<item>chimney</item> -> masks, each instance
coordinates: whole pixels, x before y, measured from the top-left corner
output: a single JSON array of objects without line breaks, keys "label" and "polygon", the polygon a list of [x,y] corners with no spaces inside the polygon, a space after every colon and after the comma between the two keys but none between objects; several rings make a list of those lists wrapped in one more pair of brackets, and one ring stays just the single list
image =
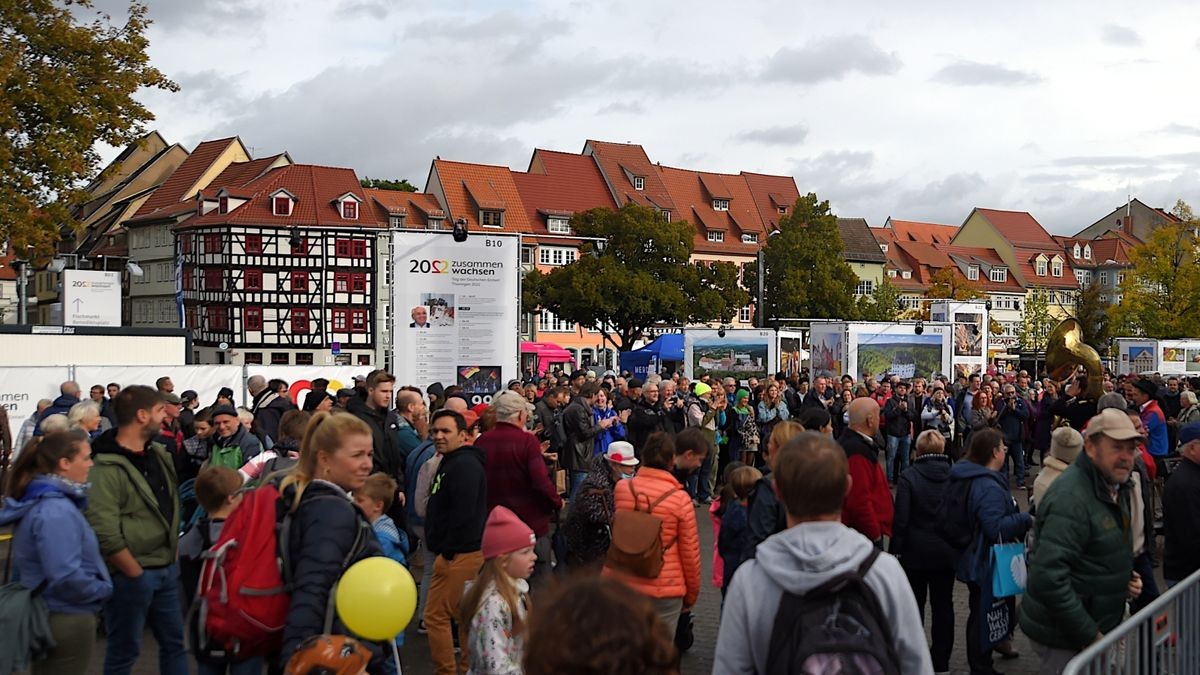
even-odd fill
[{"label": "chimney", "polygon": [[1127,234],[1133,236],[1132,224],[1130,215],[1125,215],[1122,220],[1122,231]]}]

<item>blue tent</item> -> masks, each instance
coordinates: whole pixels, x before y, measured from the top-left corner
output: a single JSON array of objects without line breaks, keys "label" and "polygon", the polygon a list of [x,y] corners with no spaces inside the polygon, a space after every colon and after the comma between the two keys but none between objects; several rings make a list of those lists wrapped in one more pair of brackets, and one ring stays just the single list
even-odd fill
[{"label": "blue tent", "polygon": [[684,336],[680,334],[664,334],[643,348],[620,354],[620,369],[632,372],[635,378],[644,380],[650,372],[659,370],[664,362],[673,362],[684,361]]}]

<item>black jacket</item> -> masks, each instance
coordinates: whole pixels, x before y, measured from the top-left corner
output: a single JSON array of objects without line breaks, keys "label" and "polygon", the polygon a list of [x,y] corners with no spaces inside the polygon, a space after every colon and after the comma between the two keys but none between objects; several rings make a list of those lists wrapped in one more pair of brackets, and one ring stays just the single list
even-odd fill
[{"label": "black jacket", "polygon": [[769,537],[787,528],[785,507],[777,498],[774,488],[773,477],[769,474],[760,479],[751,492],[748,499],[747,527],[749,532],[742,555],[744,560],[754,558],[757,545]]},{"label": "black jacket", "polygon": [[272,392],[264,395],[255,402],[253,411],[257,429],[274,441],[279,440],[279,425],[283,414],[287,411],[297,409],[286,396],[282,396]]},{"label": "black jacket", "polygon": [[591,407],[581,397],[575,397],[563,412],[563,424],[566,432],[567,442],[564,455],[560,455],[560,461],[569,469],[580,472],[588,470],[595,446],[594,439],[601,431],[593,416]]},{"label": "black jacket", "polygon": [[543,430],[538,433],[539,440],[543,441],[550,440],[549,452],[556,453],[561,453],[566,446],[566,439],[561,420],[562,410],[552,409],[543,397],[534,407],[535,424],[540,424]]},{"label": "black jacket", "polygon": [[667,414],[659,403],[651,405],[643,397],[633,401],[631,414],[626,425],[627,437],[639,456],[642,448],[646,440],[652,433],[673,431],[673,427],[668,419]]},{"label": "black jacket", "polygon": [[486,475],[484,466],[485,456],[482,450],[473,446],[463,446],[444,456],[432,482],[425,520],[426,541],[430,551],[451,559],[455,554],[480,551],[484,526],[488,515],[487,508]]},{"label": "black jacket", "polygon": [[937,532],[938,512],[949,477],[952,463],[949,457],[943,454],[930,454],[917,457],[911,466],[900,474],[897,485],[893,531],[889,553],[898,557],[903,567],[913,570],[953,572],[956,559],[956,552]]},{"label": "black jacket", "polygon": [[[285,575],[292,589],[290,605],[284,630],[281,663],[286,663],[301,641],[308,637],[323,633],[327,614],[334,617],[333,633],[345,633],[347,629],[337,619],[332,591],[334,585],[349,566],[364,558],[381,555],[381,550],[366,517],[341,489],[330,483],[320,480],[311,482],[305,490],[288,528],[286,546],[287,558]],[[288,487],[281,501],[281,519],[294,494],[294,487]],[[383,652],[376,646],[374,651],[378,654]]]},{"label": "black jacket", "polygon": [[365,400],[356,397],[349,400],[347,410],[363,421],[372,429],[374,472],[383,472],[397,480],[400,489],[403,490],[405,485],[404,478],[405,455],[401,449],[399,436],[400,418],[394,410],[380,410],[368,406]]},{"label": "black jacket", "polygon": [[1165,532],[1165,547],[1163,559],[1163,573],[1166,580],[1181,581],[1200,568],[1200,466],[1184,458],[1170,476],[1164,492],[1163,505]]},{"label": "black jacket", "polygon": [[[801,410],[810,409],[824,409],[828,410],[829,406],[822,402],[822,399],[832,401],[832,396],[822,397],[815,389],[811,389],[804,397],[800,406]],[[827,389],[826,391],[832,394],[831,390]]]},{"label": "black jacket", "polygon": [[1078,431],[1082,431],[1087,424],[1097,413],[1096,400],[1086,400],[1082,401],[1064,396],[1060,396],[1050,409],[1051,414],[1065,418],[1071,427]]},{"label": "black jacket", "polygon": [[[884,430],[886,435],[900,437],[909,436],[911,432],[911,425],[915,422],[919,422],[919,415],[920,411],[909,397],[892,396],[882,408],[882,414],[885,421]],[[907,401],[908,405],[906,409],[901,409],[900,401]]]}]

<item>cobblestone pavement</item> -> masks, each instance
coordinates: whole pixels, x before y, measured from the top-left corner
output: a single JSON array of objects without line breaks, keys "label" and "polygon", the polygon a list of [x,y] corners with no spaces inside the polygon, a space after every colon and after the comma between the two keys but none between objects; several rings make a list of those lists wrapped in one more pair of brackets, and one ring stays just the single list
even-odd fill
[{"label": "cobblestone pavement", "polygon": [[[713,545],[711,522],[706,508],[697,508],[697,514],[703,560],[703,590],[694,612],[695,646],[682,658],[682,675],[706,675],[712,672],[714,652],[719,625],[721,596],[720,591],[711,585],[711,553]],[[401,653],[404,670],[408,675],[424,675],[433,672],[426,639],[411,626]],[[951,662],[952,673],[962,675],[968,673],[964,640],[965,625],[968,612],[967,590],[964,584],[958,583],[954,595],[957,626],[954,651]],[[1038,663],[1029,641],[1021,632],[1017,631],[1013,644],[1020,653],[1020,658],[1008,661],[996,657],[995,666],[998,671],[1010,675],[1030,675],[1037,672]],[[133,671],[138,675],[149,675],[155,672],[157,655],[153,638],[147,633],[138,667]],[[89,673],[97,675],[101,673],[104,646],[102,638],[97,643]],[[1023,490],[1014,490],[1014,496],[1025,510],[1028,506]],[[929,622],[927,609],[925,627],[928,636]],[[419,578],[419,570],[414,566],[414,575]]]}]

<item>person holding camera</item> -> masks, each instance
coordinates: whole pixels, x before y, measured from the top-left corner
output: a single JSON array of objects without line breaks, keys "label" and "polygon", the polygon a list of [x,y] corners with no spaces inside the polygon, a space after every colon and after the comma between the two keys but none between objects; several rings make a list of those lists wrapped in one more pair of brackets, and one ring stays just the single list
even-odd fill
[{"label": "person holding camera", "polygon": [[921,413],[921,419],[925,429],[938,431],[944,438],[944,447],[948,449],[952,448],[952,443],[954,414],[946,397],[944,387],[936,387]]},{"label": "person holding camera", "polygon": [[1009,461],[1013,462],[1015,480],[1019,487],[1025,488],[1025,469],[1024,432],[1026,423],[1030,416],[1030,410],[1028,402],[1017,395],[1014,384],[1005,384],[1002,390],[1002,397],[996,408],[996,416],[999,428],[1004,436],[1008,456],[1005,462],[1005,473]]},{"label": "person holding camera", "polygon": [[912,437],[912,424],[919,420],[920,411],[913,402],[908,394],[908,382],[900,381],[895,384],[895,393],[883,404],[882,413],[886,438],[886,473],[889,484],[893,484],[899,474],[908,468]]}]

